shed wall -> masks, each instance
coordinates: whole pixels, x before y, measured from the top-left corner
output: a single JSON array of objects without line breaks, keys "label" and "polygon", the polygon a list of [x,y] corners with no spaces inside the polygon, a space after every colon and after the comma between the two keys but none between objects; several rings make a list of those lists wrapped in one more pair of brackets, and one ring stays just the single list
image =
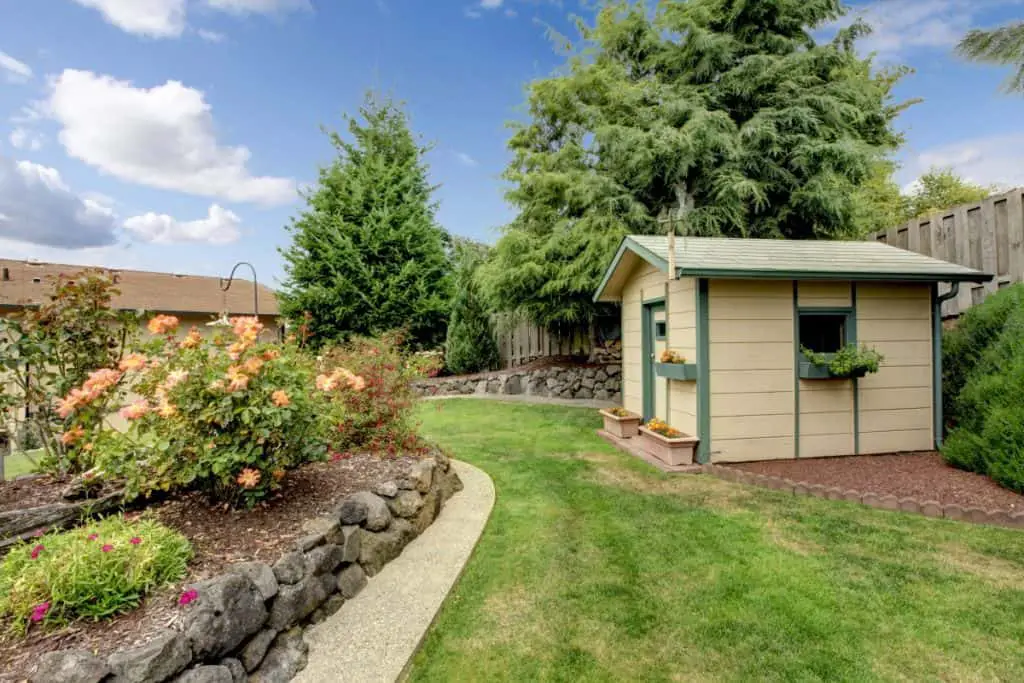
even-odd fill
[{"label": "shed wall", "polygon": [[[667,309],[669,314],[668,337],[668,348],[682,354],[690,364],[696,362],[697,354],[697,315],[696,308],[697,284],[694,278],[683,278],[669,283],[668,290]],[[667,419],[670,425],[690,435],[698,435],[697,406],[698,400],[697,383],[693,381],[668,381],[668,403],[669,409]]]},{"label": "shed wall", "polygon": [[645,261],[640,261],[623,286],[621,307],[622,325],[622,391],[623,405],[626,409],[638,414],[643,412],[642,305],[644,300],[665,296],[667,284],[666,275]]}]

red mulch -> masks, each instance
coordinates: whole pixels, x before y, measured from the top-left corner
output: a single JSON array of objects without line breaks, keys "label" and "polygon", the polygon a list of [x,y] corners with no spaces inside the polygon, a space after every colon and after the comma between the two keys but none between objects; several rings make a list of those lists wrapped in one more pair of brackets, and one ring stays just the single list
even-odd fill
[{"label": "red mulch", "polygon": [[928,501],[994,510],[1024,511],[1024,497],[1000,486],[987,477],[950,467],[936,452],[916,453],[854,456],[768,461],[734,464],[729,466],[764,475],[776,476],[807,484],[816,484],[861,492],[914,498],[921,502]]},{"label": "red mulch", "polygon": [[[303,534],[302,523],[330,511],[342,496],[397,477],[404,473],[412,457],[386,459],[362,453],[345,460],[310,464],[288,474],[279,498],[251,511],[233,511],[211,506],[199,494],[190,494],[150,505],[142,514],[148,514],[183,533],[191,541],[195,554],[188,577],[180,583],[151,595],[139,609],[104,622],[79,622],[57,631],[30,633],[27,638],[10,634],[0,619],[0,681],[23,680],[26,672],[42,653],[60,649],[96,650],[105,653],[146,642],[158,631],[176,623],[180,613],[176,602],[184,585],[216,574],[233,562],[252,560],[273,563]],[[18,499],[25,506],[59,501],[61,487],[47,477],[26,481],[0,483],[0,502]]]}]

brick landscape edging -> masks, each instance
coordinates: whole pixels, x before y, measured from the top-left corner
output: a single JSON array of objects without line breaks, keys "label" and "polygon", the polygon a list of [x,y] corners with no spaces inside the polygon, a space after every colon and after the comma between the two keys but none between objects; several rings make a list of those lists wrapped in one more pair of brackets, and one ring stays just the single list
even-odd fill
[{"label": "brick landscape edging", "polygon": [[157,634],[144,645],[104,655],[78,650],[55,651],[42,656],[30,679],[33,683],[170,682],[177,683],[277,683],[288,681],[307,665],[308,647],[303,638],[304,629],[329,617],[364,588],[368,580],[402,552],[403,548],[434,522],[448,499],[463,487],[447,456],[437,450],[432,457],[414,462],[404,477],[375,485],[372,491],[361,491],[341,498],[331,513],[305,522],[302,537],[273,566],[253,561],[229,566],[223,574],[185,588],[192,600],[181,608],[180,623]]},{"label": "brick landscape edging", "polygon": [[827,499],[854,502],[873,508],[906,512],[936,518],[943,518],[974,523],[1020,529],[1024,529],[1024,511],[1010,513],[1004,510],[988,510],[978,507],[966,507],[955,504],[942,504],[934,500],[921,500],[911,497],[900,497],[807,483],[780,477],[759,474],[739,469],[704,463],[701,467],[702,473],[727,481],[783,491],[798,495],[804,495]]}]

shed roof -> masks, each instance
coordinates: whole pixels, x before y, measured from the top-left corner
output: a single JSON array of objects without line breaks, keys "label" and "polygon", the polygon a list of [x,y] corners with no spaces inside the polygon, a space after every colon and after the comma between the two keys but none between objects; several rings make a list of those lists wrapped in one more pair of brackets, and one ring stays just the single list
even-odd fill
[{"label": "shed roof", "polygon": [[[992,275],[966,267],[926,256],[874,241],[850,241],[751,239],[708,237],[677,237],[675,251],[677,277],[737,278],[748,279],[793,279],[887,281],[955,282],[965,281],[984,282],[992,279]],[[631,235],[624,238],[593,298],[597,301],[616,301],[637,257],[668,273],[668,236]]]},{"label": "shed roof", "polygon": [[[152,312],[176,313],[252,315],[253,310],[253,286],[251,281],[235,279],[227,293],[221,290],[221,278],[215,277],[105,268],[98,268],[114,277],[119,294],[113,297],[112,307],[124,310],[144,310]],[[5,277],[0,277],[0,309],[37,305],[45,301],[52,288],[52,281],[60,275],[69,276],[87,269],[83,266],[0,259],[0,266]],[[279,306],[274,290],[259,284],[259,310],[261,315],[279,316]]]}]

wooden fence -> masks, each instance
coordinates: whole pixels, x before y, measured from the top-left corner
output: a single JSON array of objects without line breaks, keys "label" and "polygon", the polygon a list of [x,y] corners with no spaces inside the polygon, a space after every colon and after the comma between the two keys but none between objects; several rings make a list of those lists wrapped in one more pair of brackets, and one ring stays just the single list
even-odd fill
[{"label": "wooden fence", "polygon": [[[893,227],[874,236],[876,240],[919,253],[977,269],[997,276],[991,282],[983,284],[963,283],[957,298],[943,304],[943,317],[956,317],[971,306],[981,302],[991,293],[1012,283],[1024,281],[1024,188],[1017,188],[1001,194],[991,196],[980,202],[963,205],[914,219],[905,224]],[[940,292],[948,291],[948,285],[940,285]]]},{"label": "wooden fence", "polygon": [[515,367],[544,357],[557,356],[586,356],[590,354],[591,346],[586,327],[580,326],[558,328],[554,330],[526,321],[513,322],[508,320],[497,319],[496,324],[496,333],[503,369]]}]

